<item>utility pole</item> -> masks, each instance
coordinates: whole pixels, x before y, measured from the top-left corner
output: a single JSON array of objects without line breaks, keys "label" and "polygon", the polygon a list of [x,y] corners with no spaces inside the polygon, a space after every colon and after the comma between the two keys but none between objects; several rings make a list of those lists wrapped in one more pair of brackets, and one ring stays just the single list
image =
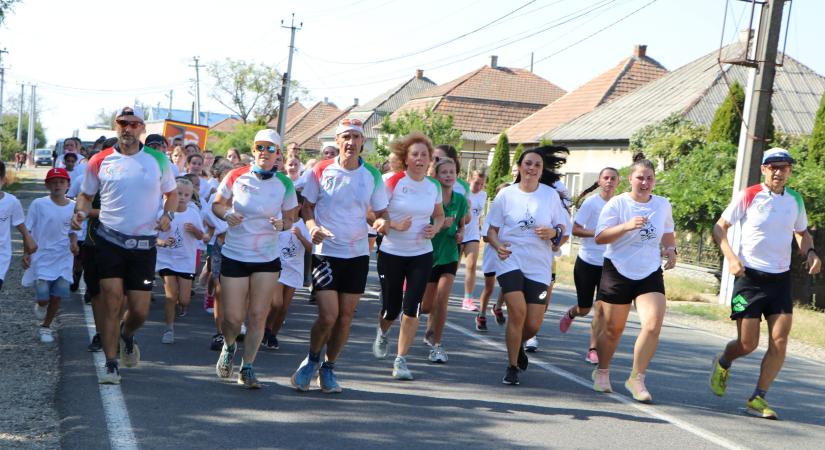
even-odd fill
[{"label": "utility pole", "polygon": [[287,71],[284,75],[279,109],[278,134],[283,138],[284,136],[289,97],[289,85],[291,81],[291,72],[295,37],[296,31],[300,30],[302,26],[300,22],[297,28],[295,25],[295,16],[293,12],[291,22],[289,27],[283,25],[283,20],[281,21],[282,25],[282,28],[287,28],[291,30],[291,34],[289,50],[288,63]]},{"label": "utility pole", "polygon": [[19,101],[18,114],[18,123],[17,128],[16,139],[18,143],[22,144],[22,134],[23,114],[24,102],[25,84],[20,83],[21,89]]},{"label": "utility pole", "polygon": [[[767,134],[771,111],[771,104],[776,67],[776,60],[781,30],[784,4],[786,0],[768,0],[760,5],[759,25],[753,37],[754,45],[745,61],[739,63],[750,66],[743,114],[733,191],[733,195],[747,187],[761,182],[761,160],[767,145]],[[723,263],[719,302],[723,304],[729,304],[733,286],[733,276],[729,274],[728,265],[726,259]],[[741,234],[738,226],[733,226],[728,236],[734,251],[738,252],[741,242]]]},{"label": "utility pole", "polygon": [[[4,86],[4,74],[5,68],[2,64],[2,59],[3,53],[9,53],[4,49],[0,49],[0,132],[4,124],[3,115]],[[0,140],[0,152],[2,149],[2,140]]]},{"label": "utility pole", "polygon": [[169,103],[169,107],[167,113],[167,119],[171,119],[172,117],[172,112],[173,94],[173,90],[170,90],[168,95]]},{"label": "utility pole", "polygon": [[194,66],[189,66],[195,68],[196,76],[195,82],[196,86],[195,112],[194,117],[193,123],[199,126],[200,122],[200,114],[201,110],[200,105],[199,72],[199,59],[198,55],[193,57],[194,62]]},{"label": "utility pole", "polygon": [[532,73],[534,69],[534,52],[531,52],[530,61],[530,72]]},{"label": "utility pole", "polygon": [[35,115],[36,107],[36,85],[31,85],[31,95],[30,108],[28,120],[27,149],[28,161],[33,161],[35,141],[35,123],[36,119]]}]

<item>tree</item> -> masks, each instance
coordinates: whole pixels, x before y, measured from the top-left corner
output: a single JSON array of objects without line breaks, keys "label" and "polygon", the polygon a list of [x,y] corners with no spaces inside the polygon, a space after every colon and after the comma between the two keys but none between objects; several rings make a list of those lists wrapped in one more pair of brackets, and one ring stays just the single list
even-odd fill
[{"label": "tree", "polygon": [[11,12],[12,8],[15,4],[20,2],[20,0],[0,0],[0,26],[4,23],[7,16],[9,12]]},{"label": "tree", "polygon": [[708,131],[707,142],[728,142],[734,145],[738,145],[742,120],[742,113],[745,101],[745,92],[737,80],[730,87],[728,94],[725,99],[718,108]]},{"label": "tree", "polygon": [[389,154],[389,145],[392,139],[405,136],[414,130],[426,134],[434,145],[449,144],[456,148],[460,152],[463,145],[460,130],[454,128],[452,116],[433,112],[432,108],[428,108],[422,114],[416,111],[406,111],[400,114],[396,120],[391,120],[390,116],[385,116],[379,129],[380,136],[374,150],[379,158],[386,158]]},{"label": "tree", "polygon": [[[228,58],[223,61],[214,61],[206,64],[206,71],[214,79],[214,88],[208,93],[211,97],[236,114],[246,123],[253,114],[267,122],[271,120],[276,116],[279,105],[279,100],[282,84],[282,75],[275,67],[257,63],[252,63]],[[307,92],[297,81],[292,80],[290,84],[290,97],[303,97]]]},{"label": "tree", "polygon": [[644,127],[636,131],[630,138],[628,150],[635,154],[637,152],[643,152],[648,159],[661,159],[665,168],[672,168],[682,156],[689,154],[692,150],[705,144],[706,130],[678,114],[674,113],[661,121]]},{"label": "tree", "polygon": [[[4,161],[14,160],[14,154],[19,151],[25,150],[28,139],[28,114],[24,113],[23,118],[22,131],[21,135],[22,143],[16,142],[17,124],[17,113],[12,114],[4,114],[2,118],[2,133],[0,133],[0,140],[2,140],[2,157]],[[47,141],[42,125],[39,120],[35,122],[35,131],[36,147],[45,145]]]},{"label": "tree", "polygon": [[817,163],[825,163],[825,94],[823,94],[820,104],[815,116],[813,129],[810,137],[808,141],[808,158]]},{"label": "tree", "polygon": [[486,187],[488,198],[494,198],[498,185],[511,179],[510,172],[510,158],[508,137],[504,131],[499,135],[499,139],[494,152],[493,160],[488,173]]},{"label": "tree", "polygon": [[520,157],[524,150],[524,148],[522,144],[518,144],[513,155],[511,163],[513,165],[517,164],[518,158]]},{"label": "tree", "polygon": [[110,127],[110,128],[114,126],[114,121],[117,116],[118,110],[106,110],[102,108],[95,117],[95,124],[98,125]]},{"label": "tree", "polygon": [[266,128],[265,124],[259,121],[247,123],[240,123],[233,131],[228,133],[217,131],[212,131],[219,139],[216,144],[210,146],[217,155],[225,156],[229,148],[235,148],[241,153],[251,153],[251,146],[254,140],[255,134],[262,129]]}]

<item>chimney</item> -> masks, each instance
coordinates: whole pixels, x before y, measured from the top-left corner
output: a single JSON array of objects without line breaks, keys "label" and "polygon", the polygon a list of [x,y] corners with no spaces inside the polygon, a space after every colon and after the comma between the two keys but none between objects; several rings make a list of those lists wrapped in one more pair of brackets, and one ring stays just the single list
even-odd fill
[{"label": "chimney", "polygon": [[299,101],[299,97],[295,96],[297,97],[294,97],[294,102],[298,103],[297,102]]},{"label": "chimney", "polygon": [[422,69],[418,69],[417,68],[415,77],[418,79],[422,79],[423,77],[424,72]]},{"label": "chimney", "polygon": [[323,102],[324,104],[328,104],[329,103],[328,98],[329,97],[324,97],[324,101]]},{"label": "chimney", "polygon": [[647,45],[646,45],[639,44],[634,46],[633,55],[634,57],[639,58],[644,58],[646,55],[646,51]]},{"label": "chimney", "polygon": [[496,55],[492,55],[491,58],[490,63],[490,67],[495,69],[496,68],[498,67],[497,62],[498,62],[498,58]]},{"label": "chimney", "polygon": [[359,100],[358,98],[354,98],[353,106],[358,106],[359,104]]}]

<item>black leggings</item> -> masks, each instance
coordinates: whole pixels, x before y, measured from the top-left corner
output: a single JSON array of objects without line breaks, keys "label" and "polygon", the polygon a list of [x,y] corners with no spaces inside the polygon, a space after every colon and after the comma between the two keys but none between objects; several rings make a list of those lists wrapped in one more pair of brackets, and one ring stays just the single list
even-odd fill
[{"label": "black leggings", "polygon": [[[410,317],[418,317],[421,303],[426,287],[432,265],[432,252],[416,256],[400,256],[378,251],[377,266],[382,292],[382,303],[381,318],[390,321],[395,320],[403,309],[404,314]],[[406,279],[406,292],[404,292],[404,283]]]},{"label": "black leggings", "polygon": [[577,294],[577,303],[580,308],[592,308],[594,295],[598,290],[602,272],[602,267],[590,264],[577,257],[574,267],[574,282]]}]

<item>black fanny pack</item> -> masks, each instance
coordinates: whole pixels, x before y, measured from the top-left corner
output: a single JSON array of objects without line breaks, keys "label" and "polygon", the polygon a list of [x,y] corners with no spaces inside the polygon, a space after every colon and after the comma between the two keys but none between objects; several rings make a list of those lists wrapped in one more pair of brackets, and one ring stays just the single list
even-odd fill
[{"label": "black fanny pack", "polygon": [[100,223],[97,229],[97,236],[116,246],[129,250],[149,250],[155,247],[157,238],[154,236],[134,236],[123,234]]}]

